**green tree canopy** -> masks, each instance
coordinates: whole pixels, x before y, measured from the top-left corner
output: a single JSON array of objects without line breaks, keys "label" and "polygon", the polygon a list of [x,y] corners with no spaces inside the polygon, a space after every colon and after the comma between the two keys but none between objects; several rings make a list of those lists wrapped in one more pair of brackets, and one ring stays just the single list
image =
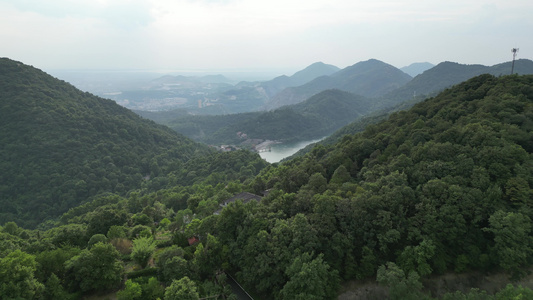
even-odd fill
[{"label": "green tree canopy", "polygon": [[34,256],[16,249],[5,257],[0,259],[0,294],[3,298],[10,299],[30,299],[37,298],[44,289],[43,283],[38,282],[34,275],[37,268],[37,263]]},{"label": "green tree canopy", "polygon": [[164,295],[164,300],[198,300],[199,298],[198,290],[195,282],[189,279],[189,277],[184,277],[179,280],[173,280],[171,286],[167,287]]},{"label": "green tree canopy", "polygon": [[289,279],[280,292],[280,299],[297,299],[301,300],[308,299],[334,299],[337,295],[337,290],[339,282],[338,271],[330,269],[329,265],[323,259],[323,254],[313,259],[309,253],[304,253],[296,258],[292,264],[286,269],[286,274]]},{"label": "green tree canopy", "polygon": [[121,281],[124,268],[119,259],[119,253],[111,244],[97,243],[90,250],[86,249],[76,256],[72,258],[65,263],[67,271],[67,275],[73,288],[84,292],[91,291],[98,291],[110,289],[117,286]]},{"label": "green tree canopy", "polygon": [[131,255],[132,259],[139,264],[142,268],[146,267],[156,247],[156,245],[152,237],[141,237],[133,240],[133,247]]}]

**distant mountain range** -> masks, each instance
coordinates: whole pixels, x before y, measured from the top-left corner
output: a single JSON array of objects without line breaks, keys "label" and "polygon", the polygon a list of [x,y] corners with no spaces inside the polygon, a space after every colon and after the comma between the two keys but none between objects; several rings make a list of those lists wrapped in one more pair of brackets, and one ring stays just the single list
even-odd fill
[{"label": "distant mountain range", "polygon": [[399,69],[411,76],[414,77],[433,67],[434,67],[434,65],[430,63],[426,62],[421,62],[417,63],[413,63],[408,66],[406,66]]},{"label": "distant mountain range", "polygon": [[[454,85],[481,74],[488,73],[498,76],[510,73],[511,61],[490,67],[479,65],[466,65],[449,62],[443,62],[425,71],[411,79],[409,75],[390,65],[377,60],[369,60],[351,66],[327,76],[321,76],[301,86],[286,88],[268,101],[267,106],[275,108],[268,113],[259,112],[212,117],[207,118],[187,115],[182,109],[175,112],[145,113],[139,112],[143,116],[167,125],[176,130],[196,140],[215,144],[219,143],[238,142],[235,137],[236,132],[246,132],[253,138],[264,138],[294,140],[310,139],[322,137],[367,114],[380,111],[379,115],[383,115],[392,110],[405,109],[426,98]],[[356,111],[349,119],[344,116],[344,112],[353,112],[353,108],[349,109],[335,101],[334,97],[340,97],[345,100],[351,98],[339,92],[350,93],[352,99],[357,98],[356,94],[363,94],[367,97],[359,96]],[[522,59],[515,62],[515,72],[519,74],[533,74],[533,61]],[[312,106],[317,115],[323,114],[320,122],[309,114],[303,117],[304,112],[308,111]],[[326,123],[325,130],[316,129]],[[303,126],[289,124],[291,119],[294,124],[308,124]],[[288,80],[279,77],[269,83],[279,80]],[[300,103],[295,105],[283,106],[288,103]],[[356,125],[357,131],[365,127]],[[283,108],[291,109],[290,113]],[[306,126],[311,130],[302,129]],[[361,124],[368,124],[367,120]],[[292,130],[299,127],[299,131]],[[344,131],[350,132],[351,128]]]},{"label": "distant mountain range", "polygon": [[[319,142],[320,144],[329,145],[336,143],[345,135],[352,134],[362,131],[370,124],[376,123],[386,119],[391,112],[407,109],[429,96],[434,96],[443,90],[482,74],[489,74],[497,76],[508,75],[510,74],[512,62],[508,62],[497,64],[493,66],[473,65],[467,65],[450,62],[443,62],[418,75],[405,85],[372,102],[373,107],[368,110],[373,112],[363,118],[359,118],[353,122],[341,128],[327,138]],[[533,61],[525,59],[515,60],[515,74],[523,75],[528,74],[533,74]],[[315,145],[310,145],[293,156],[299,156],[309,152]]]},{"label": "distant mountain range", "polygon": [[196,115],[218,115],[259,111],[270,98],[285,88],[304,84],[317,77],[331,74],[337,72],[339,68],[321,62],[317,62],[290,76],[280,76],[268,81],[256,82],[249,82],[243,81],[233,85],[232,81],[223,75],[192,76],[172,75],[166,75],[146,82],[140,85],[135,89],[107,93],[103,96],[110,98],[120,104],[134,110],[157,111],[163,111],[171,109],[184,109]]},{"label": "distant mountain range", "polygon": [[390,65],[375,59],[357,63],[341,70],[329,76],[321,76],[301,86],[285,89],[267,101],[265,107],[267,110],[272,109],[286,105],[296,104],[324,90],[331,89],[337,89],[353,93],[367,97],[378,97],[404,85],[412,79],[409,75]]},{"label": "distant mountain range", "polygon": [[291,76],[281,76],[277,77],[270,81],[263,82],[259,84],[265,91],[268,96],[271,97],[284,89],[288,87],[300,86],[309,82],[316,78],[323,76],[327,76],[337,72],[340,70],[338,67],[320,62],[317,62],[309,66],[304,69],[297,72]]},{"label": "distant mountain range", "polygon": [[[261,110],[263,107],[272,97],[288,87],[293,87],[302,85],[318,77],[330,75],[339,71],[338,67],[320,62],[316,62],[305,68],[295,73],[291,76],[282,75],[268,81],[260,82],[241,82],[236,85],[234,89],[231,89],[225,92],[223,96],[228,96],[231,101],[224,101],[224,103],[217,103],[217,105],[226,106],[236,102],[240,102],[244,105],[248,104],[248,109],[244,111],[240,110],[236,112],[254,111]],[[249,100],[254,99],[253,102]]]},{"label": "distant mountain range", "polygon": [[[383,96],[382,107],[392,106],[406,100],[415,98],[422,99],[430,95],[438,93],[444,89],[460,83],[476,76],[483,74],[491,74],[496,76],[509,75],[511,71],[511,66],[512,62],[507,62],[490,66],[478,65],[480,64],[468,65],[451,62],[442,62],[432,68],[425,71],[414,78],[403,86]],[[515,74],[533,74],[533,61],[525,59],[520,59],[515,62]]]}]

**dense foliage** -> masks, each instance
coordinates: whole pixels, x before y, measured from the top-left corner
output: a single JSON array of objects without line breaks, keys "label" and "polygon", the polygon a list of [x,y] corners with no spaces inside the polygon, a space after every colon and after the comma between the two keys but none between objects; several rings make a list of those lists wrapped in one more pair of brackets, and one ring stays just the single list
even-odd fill
[{"label": "dense foliage", "polygon": [[[468,81],[414,107],[410,111],[394,113],[386,122],[368,126],[363,133],[346,137],[339,143],[330,147],[319,146],[305,156],[268,170],[254,180],[256,185],[273,190],[270,195],[238,228],[256,228],[255,232],[240,231],[234,235],[235,247],[246,249],[258,243],[265,243],[253,256],[275,261],[276,266],[289,263],[278,260],[281,256],[267,246],[269,242],[280,251],[282,238],[279,234],[280,218],[290,224],[298,219],[304,226],[307,237],[302,252],[323,253],[327,263],[345,279],[364,278],[375,274],[379,265],[394,261],[405,273],[414,272],[421,276],[453,270],[484,269],[502,268],[517,277],[525,271],[521,267],[532,264],[533,241],[531,232],[533,171],[533,77],[495,77],[484,75]],[[249,267],[244,259],[235,263],[251,286],[265,286],[246,273]],[[269,293],[280,290],[282,281],[272,281],[260,290]],[[286,243],[288,253],[295,253],[290,245],[296,241],[296,232],[286,231],[282,236],[293,236]],[[250,270],[260,270],[265,261],[251,262]],[[283,276],[281,272],[271,278]],[[267,221],[274,215],[276,220]]]},{"label": "dense foliage", "polygon": [[124,194],[130,190],[144,186],[155,190],[170,182],[184,184],[223,171],[223,177],[238,177],[228,169],[217,166],[217,161],[225,165],[234,159],[240,161],[232,165],[237,173],[249,162],[254,161],[261,163],[253,163],[252,174],[257,172],[266,164],[252,154],[219,154],[176,133],[168,128],[140,118],[135,114],[109,100],[102,99],[83,92],[36,69],[7,59],[0,59],[0,171],[0,224],[13,220],[26,227],[33,227],[45,220],[59,216],[70,208],[78,205],[98,194],[109,192]]},{"label": "dense foliage", "polygon": [[378,266],[394,261],[405,273],[415,272],[420,276],[452,270],[459,272],[471,269],[491,270],[498,267],[518,277],[525,271],[521,268],[532,263],[531,199],[533,182],[533,77],[508,77],[496,78],[484,74],[413,107],[410,111],[394,113],[386,122],[368,126],[363,133],[345,137],[341,142],[330,147],[318,146],[306,156],[266,170],[254,180],[253,188],[271,190],[270,194],[259,206],[222,211],[223,223],[236,222],[231,228],[242,228],[227,238],[242,280],[262,293],[271,294],[281,290],[288,279],[284,273],[297,252],[323,254],[326,262],[344,279],[363,278],[376,274]]},{"label": "dense foliage", "polygon": [[[393,113],[384,121],[368,126],[361,133],[345,135],[337,144],[317,146],[305,155],[282,164],[268,165],[256,155],[243,151],[196,156],[164,176],[146,181],[140,188],[125,194],[102,194],[83,204],[69,210],[48,230],[27,230],[10,221],[0,227],[0,275],[3,291],[12,298],[77,299],[84,295],[115,292],[119,299],[194,299],[224,296],[235,300],[227,283],[226,273],[233,276],[259,299],[334,299],[340,283],[350,280],[375,280],[386,287],[390,299],[434,299],[423,288],[422,279],[437,274],[475,270],[506,273],[513,280],[523,277],[533,262],[532,202],[533,172],[533,76],[508,76],[499,78],[483,75],[452,88],[405,111]],[[531,297],[531,289],[509,285],[493,296],[475,289],[465,293],[448,293],[443,299],[502,299]],[[227,199],[243,191],[265,196],[259,201],[236,201],[221,208]]]},{"label": "dense foliage", "polygon": [[102,192],[124,193],[129,190],[140,186],[145,176],[156,177],[176,169],[198,152],[208,153],[207,147],[200,146],[166,128],[142,119],[112,101],[99,98],[83,92],[36,69],[7,59],[0,59],[0,170],[0,192],[2,196],[0,200],[0,223],[13,220],[26,226],[33,226],[48,218],[57,216],[88,198]]}]

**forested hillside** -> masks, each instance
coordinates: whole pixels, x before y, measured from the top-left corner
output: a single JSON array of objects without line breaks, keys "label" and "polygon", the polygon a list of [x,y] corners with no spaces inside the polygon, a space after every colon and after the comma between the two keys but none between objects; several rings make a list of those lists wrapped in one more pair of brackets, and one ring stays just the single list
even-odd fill
[{"label": "forested hillside", "polygon": [[[362,131],[367,125],[375,123],[387,117],[387,115],[395,111],[406,110],[428,97],[437,95],[439,92],[448,87],[484,73],[500,76],[510,72],[511,68],[511,62],[507,62],[488,67],[480,65],[465,65],[449,62],[444,62],[419,75],[405,85],[379,98],[373,100],[373,104],[369,109],[371,113],[341,128],[331,135],[317,143],[327,145],[337,143],[345,134],[353,134]],[[515,74],[533,74],[533,61],[525,59],[516,60]],[[293,156],[302,155],[310,151],[314,145],[309,145],[300,151]]]},{"label": "forested hillside", "polygon": [[[497,76],[510,75],[512,62],[507,62],[491,66],[461,64],[449,61],[440,63],[432,68],[427,70],[415,77],[405,85],[383,96],[383,100],[379,102],[381,107],[393,106],[409,99],[415,98],[422,99],[429,96],[433,96],[444,89],[460,83],[476,76],[483,74],[491,74]],[[515,62],[515,74],[533,74],[533,61],[526,59],[520,59]]]},{"label": "forested hillside", "polygon": [[[235,232],[229,240],[233,250],[246,249],[262,259],[246,260],[247,254],[234,261],[242,280],[265,294],[282,295],[293,277],[291,261],[298,260],[322,264],[333,278],[331,282],[353,278],[366,278],[377,275],[378,281],[391,284],[413,284],[413,278],[450,271],[461,272],[472,269],[491,270],[500,269],[508,271],[511,276],[520,277],[533,261],[532,211],[533,161],[533,76],[510,76],[499,78],[484,74],[446,91],[436,97],[414,106],[411,110],[392,114],[387,121],[368,126],[361,134],[345,136],[341,142],[330,147],[318,146],[310,154],[265,171],[253,181],[257,190],[272,189],[270,195],[257,207],[240,208],[249,211],[248,219],[234,218],[238,228],[260,228]],[[240,212],[238,206],[221,214],[224,220]],[[261,269],[265,265],[276,266],[274,273]],[[320,284],[309,280],[309,286]],[[410,294],[419,292],[403,290]]]},{"label": "forested hillside", "polygon": [[301,70],[295,73],[291,76],[280,76],[268,81],[260,83],[260,85],[265,91],[269,98],[273,96],[284,89],[288,87],[299,86],[311,81],[316,78],[323,76],[327,76],[332,74],[340,70],[338,67],[320,62],[316,62]]},{"label": "forested hillside", "polygon": [[[531,223],[532,213],[533,159],[533,76],[495,78],[489,75],[483,75],[444,92],[437,97],[418,104],[409,111],[392,114],[388,121],[369,126],[362,134],[347,136],[340,143],[328,148],[317,147],[308,155],[266,172],[254,181],[262,188],[278,188],[281,192],[270,200],[271,205],[285,208],[282,215],[290,221],[305,215],[316,244],[308,244],[302,252],[323,253],[328,265],[337,270],[342,278],[364,278],[378,272],[378,278],[392,268],[377,268],[392,261],[406,273],[415,272],[422,276],[453,270],[459,272],[470,269],[492,270],[499,267],[516,276],[524,273],[523,267],[530,265],[533,257]],[[275,227],[270,227],[261,238],[267,243],[275,240]],[[242,264],[243,281],[260,266],[253,263],[250,271]],[[250,282],[250,286],[264,284],[263,277],[258,276]],[[282,289],[281,282],[271,281],[269,287],[275,286],[272,291]],[[268,256],[269,250],[259,251],[256,256]],[[259,231],[254,240],[260,239]],[[251,247],[246,243],[238,246]]]},{"label": "forested hillside", "polygon": [[59,216],[70,208],[78,205],[95,195],[105,192],[123,193],[150,183],[147,179],[163,177],[184,167],[187,161],[197,156],[207,155],[212,152],[206,146],[198,144],[168,128],[144,119],[111,101],[82,92],[67,83],[58,80],[35,68],[4,58],[0,62],[0,158],[0,222],[13,221],[26,227],[32,227],[47,219]]},{"label": "forested hillside", "polygon": [[[422,279],[448,272],[459,273],[475,270],[487,273],[504,272],[511,282],[524,277],[533,262],[532,202],[533,172],[533,76],[503,76],[482,75],[446,90],[437,96],[417,104],[408,111],[395,112],[382,122],[368,126],[361,133],[345,135],[340,142],[330,146],[318,146],[306,155],[282,164],[268,165],[249,152],[239,151],[196,157],[159,180],[151,180],[142,188],[124,195],[104,194],[67,211],[50,230],[27,230],[10,221],[0,227],[0,294],[12,298],[39,299],[77,299],[92,295],[121,299],[168,299],[234,297],[227,282],[228,274],[236,278],[256,299],[335,299],[341,283],[352,280],[378,281],[391,299],[435,299],[423,286]],[[476,290],[454,293],[444,286],[438,293],[444,299],[530,299],[533,295],[532,289],[498,283],[502,290],[495,295]]]}]

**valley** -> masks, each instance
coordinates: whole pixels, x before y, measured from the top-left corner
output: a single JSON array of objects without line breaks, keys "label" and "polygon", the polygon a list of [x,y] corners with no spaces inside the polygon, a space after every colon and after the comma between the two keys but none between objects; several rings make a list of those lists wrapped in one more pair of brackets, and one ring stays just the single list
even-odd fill
[{"label": "valley", "polygon": [[[203,108],[216,108],[216,115],[195,114],[186,107],[162,112],[132,111],[112,101],[83,91],[36,68],[7,58],[0,58],[0,286],[0,295],[9,299],[86,299],[91,296],[124,299],[176,299],[235,298],[226,274],[231,275],[257,299],[333,299],[373,293],[392,299],[530,299],[533,295],[527,279],[533,260],[533,75],[503,75],[510,62],[490,67],[443,62],[413,77],[381,61],[370,60],[339,70],[323,63],[314,66],[330,75],[297,73],[268,83],[253,83],[266,91],[261,98],[242,96],[234,106],[217,103]],[[192,81],[189,92],[206,87],[197,79],[172,77],[161,78],[158,93],[179,90],[176,80]],[[303,142],[319,142],[278,163],[265,155]],[[498,274],[498,288],[488,291],[473,289],[482,274]],[[518,73],[533,74],[533,62],[519,59],[514,66]],[[256,153],[242,148],[244,142],[275,151]],[[231,96],[236,87],[221,82],[219,92]],[[474,276],[459,287],[450,278]],[[291,95],[283,106],[279,95]],[[233,113],[218,114],[224,106]]]},{"label": "valley", "polygon": [[533,38],[533,2],[522,0],[494,1],[410,1],[316,0],[312,1],[202,0],[52,0],[0,1],[0,300],[514,300],[533,299]]}]

